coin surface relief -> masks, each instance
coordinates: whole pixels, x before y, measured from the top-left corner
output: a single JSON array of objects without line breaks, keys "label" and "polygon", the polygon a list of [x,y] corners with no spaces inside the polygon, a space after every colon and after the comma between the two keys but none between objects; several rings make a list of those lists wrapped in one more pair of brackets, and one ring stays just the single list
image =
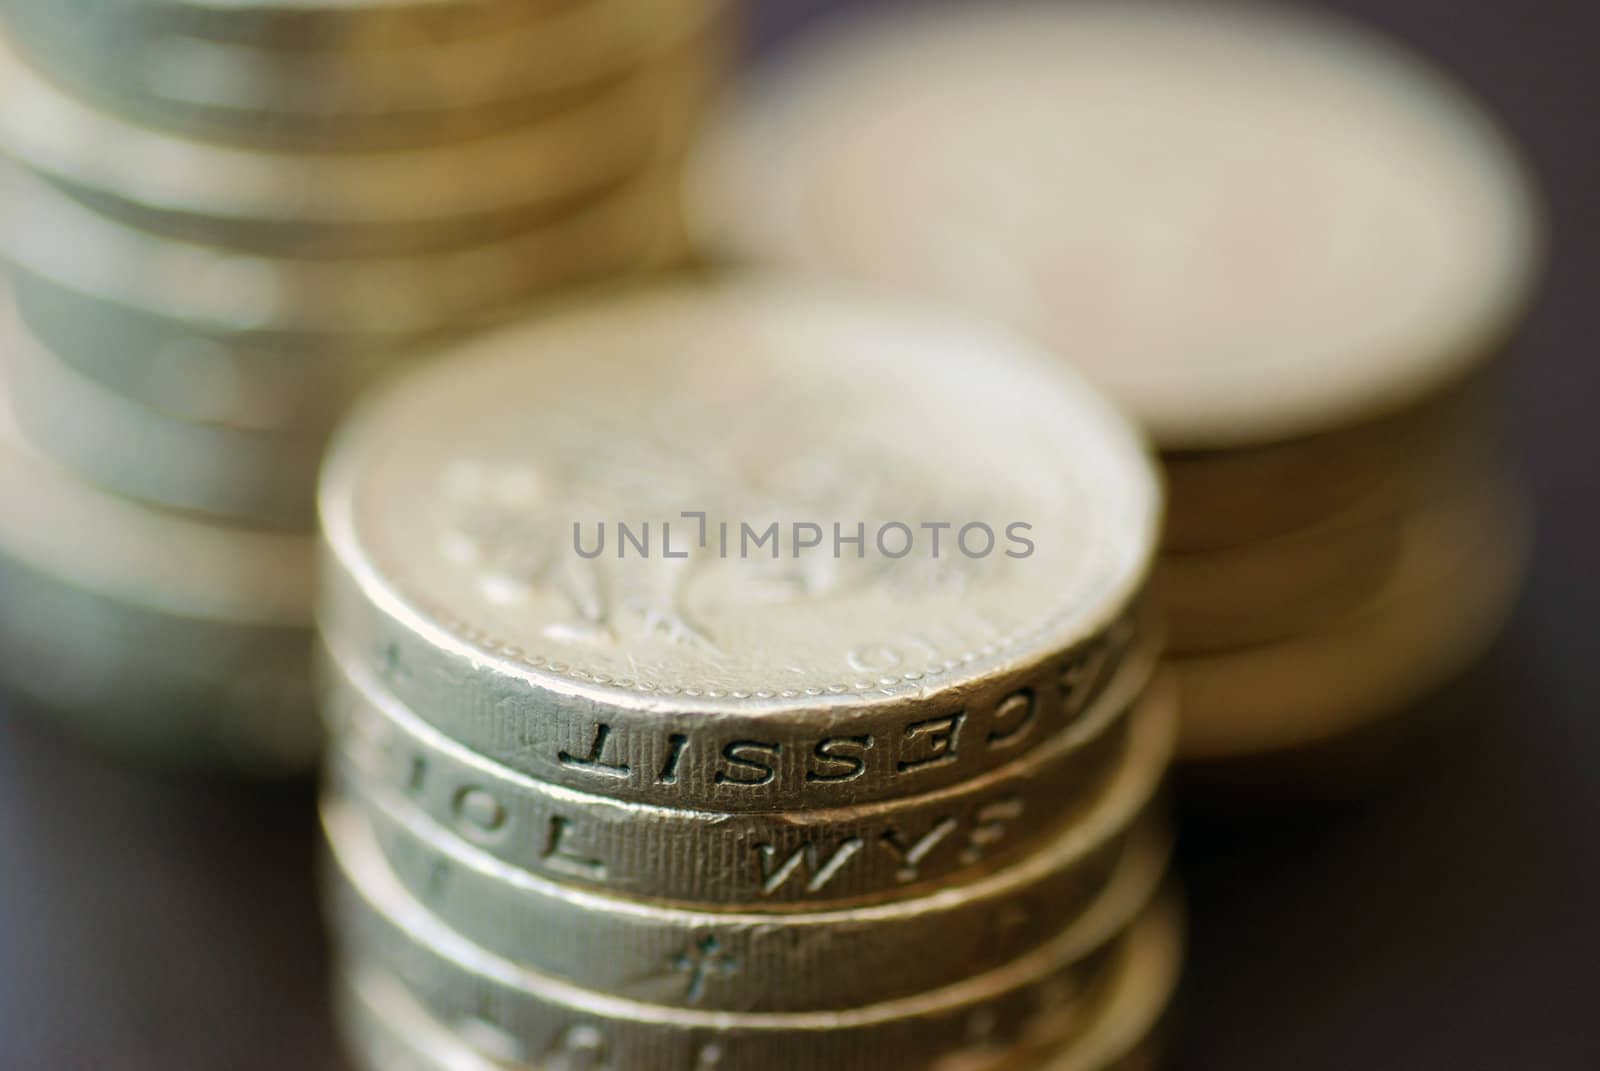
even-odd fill
[{"label": "coin surface relief", "polygon": [[1075,674],[1122,620],[1143,583],[1159,513],[1156,486],[1140,443],[1090,389],[1006,338],[844,297],[751,282],[638,297],[499,338],[388,391],[365,407],[337,445],[322,489],[329,592],[323,625],[377,667],[394,693],[448,734],[502,762],[591,790],[738,811],[797,799],[850,801],[923,792],[1008,760],[1066,718]]}]

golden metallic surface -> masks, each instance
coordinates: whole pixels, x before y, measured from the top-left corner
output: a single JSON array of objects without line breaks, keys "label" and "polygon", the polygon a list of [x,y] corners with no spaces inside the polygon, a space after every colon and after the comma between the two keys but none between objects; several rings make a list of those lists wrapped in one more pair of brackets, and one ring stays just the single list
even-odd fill
[{"label": "golden metallic surface", "polygon": [[[343,796],[324,803],[331,835],[375,838],[399,881],[446,926],[515,962],[582,986],[656,1004],[726,1010],[779,1011],[850,1007],[937,988],[1012,960],[1064,926],[1104,889],[1141,815],[1152,811],[1174,738],[1175,712],[1169,693],[1135,713],[1134,743],[1113,780],[1087,812],[1048,826],[1033,850],[997,868],[975,869],[868,904],[805,903],[777,913],[769,903],[667,905],[651,886],[605,891],[580,889],[553,869],[539,876],[501,863],[487,851],[437,825],[392,793],[373,791],[345,776]],[[634,852],[692,853],[695,849],[658,816],[643,815],[631,830]],[[893,805],[914,812],[919,799]],[[852,815],[834,815],[849,830]]]},{"label": "golden metallic surface", "polygon": [[1018,860],[1052,840],[1065,821],[1100,830],[1120,827],[1153,790],[1154,779],[1171,756],[1175,703],[1170,681],[1146,688],[1152,659],[1148,653],[1129,666],[1080,722],[1060,731],[1046,744],[988,773],[909,798],[776,812],[741,814],[624,802],[557,786],[498,766],[437,732],[370,680],[360,685],[329,659],[324,711],[336,738],[334,773],[358,794],[405,801],[422,825],[451,832],[506,866],[563,885],[711,909],[807,910],[921,894]]},{"label": "golden metallic surface", "polygon": [[1179,656],[1217,652],[1291,637],[1349,612],[1375,596],[1389,575],[1404,543],[1400,504],[1395,495],[1375,494],[1331,519],[1281,535],[1218,550],[1163,554],[1156,565],[1154,586],[1166,620],[1169,653]]},{"label": "golden metallic surface", "polygon": [[0,515],[0,676],[54,719],[100,741],[160,758],[309,769],[322,738],[313,714],[311,529],[322,448],[354,396],[383,374],[453,337],[534,311],[569,287],[658,269],[684,256],[679,168],[698,119],[728,60],[735,8],[721,0],[60,0],[0,0],[0,148],[11,158],[0,183],[0,244],[18,307],[6,310],[5,389],[29,448],[0,445],[0,489],[21,506]]},{"label": "golden metallic surface", "polygon": [[154,756],[234,766],[305,768],[321,745],[310,682],[311,538],[220,527],[128,502],[81,482],[20,444],[0,381],[0,499],[14,505],[0,511],[0,678],[54,720],[105,744]]},{"label": "golden metallic surface", "polygon": [[1177,988],[1184,954],[1185,926],[1182,908],[1176,893],[1169,893],[1155,904],[1145,918],[1130,930],[1125,955],[1093,1026],[1063,1051],[1044,1062],[1034,1071],[1152,1071],[1161,1065],[1152,1038]]},{"label": "golden metallic surface", "polygon": [[1497,421],[1504,389],[1497,365],[1490,365],[1422,400],[1379,419],[1358,421],[1347,426],[1238,449],[1169,452],[1161,456],[1169,494],[1162,549],[1172,553],[1237,551],[1327,524],[1362,510],[1403,512],[1418,492],[1463,444],[1491,448],[1499,443]]},{"label": "golden metallic surface", "polygon": [[161,611],[81,586],[76,578],[38,571],[0,545],[0,681],[19,702],[14,706],[84,738],[87,743],[159,763],[266,773],[302,773],[314,765],[324,743],[310,681],[311,632],[306,628],[212,620]]},{"label": "golden metallic surface", "polygon": [[1518,590],[1530,545],[1530,519],[1526,502],[1504,476],[1471,486],[1406,518],[1405,549],[1381,592],[1358,610],[1324,627],[1279,642],[1216,655],[1171,659],[1169,664],[1178,675],[1183,711],[1180,758],[1210,760],[1304,745],[1352,730],[1402,709],[1464,668],[1488,643],[1507,618]]},{"label": "golden metallic surface", "polygon": [[[1030,1038],[1064,1044],[1092,1027],[1133,925],[1161,883],[1167,844],[1150,815],[1177,732],[1171,682],[1150,683],[1161,641],[1142,598],[1160,523],[1151,458],[1126,422],[1048,354],[925,308],[765,279],[644,290],[467,344],[369,396],[339,435],[322,481],[324,685],[335,756],[323,809],[346,995],[343,1025],[360,1059],[393,1068],[475,1065],[474,1052],[503,1066],[555,1067],[586,1061],[620,1069],[925,1070],[938,1059],[999,1071]],[[1026,540],[972,550],[972,529]],[[824,541],[860,526],[860,550]]]},{"label": "golden metallic surface", "polygon": [[1451,383],[1499,349],[1525,308],[1541,260],[1542,219],[1521,160],[1477,102],[1415,54],[1335,17],[1278,7],[1107,2],[1063,5],[970,5],[842,19],[762,77],[710,142],[690,184],[690,216],[705,243],[757,261],[928,294],[1039,336],[1135,415],[1163,450],[1230,448],[1308,434],[1404,407]]},{"label": "golden metallic surface", "polygon": [[672,54],[618,82],[546,115],[484,136],[441,144],[363,151],[278,151],[238,148],[153,130],[88,105],[33,73],[12,55],[0,49],[0,149],[120,220],[179,239],[228,244],[243,250],[341,256],[408,252],[488,241],[514,230],[535,228],[608,193],[682,142],[687,115],[697,113],[704,95],[705,61],[698,51]]},{"label": "golden metallic surface", "polygon": [[[1165,894],[1132,926],[1100,1007],[1093,1012],[1097,1018],[1077,1044],[1040,1067],[1028,1044],[1018,1051],[995,1047],[989,1054],[972,1052],[934,1061],[927,1071],[1152,1071],[1160,1065],[1148,1045],[1149,1037],[1176,985],[1182,956],[1183,924],[1181,908],[1173,896]],[[438,1021],[396,980],[375,972],[347,971],[334,988],[347,1045],[358,1065],[373,1071],[516,1071],[533,1065],[508,1063],[495,1054],[505,1040],[485,1031],[453,1031]],[[716,1062],[712,1067],[737,1071],[737,1067]],[[471,1047],[475,1038],[483,1049]]]},{"label": "golden metallic surface", "polygon": [[116,394],[57,359],[12,316],[12,338],[2,367],[9,375],[17,422],[33,447],[94,484],[135,501],[234,521],[309,532],[314,529],[317,478],[323,443],[319,438],[223,427],[174,419]]},{"label": "golden metallic surface", "polygon": [[334,983],[335,1020],[352,1065],[372,1071],[506,1071],[512,1065],[472,1047],[469,1033],[455,1031],[436,1020],[397,980],[379,971],[345,971]]},{"label": "golden metallic surface", "polygon": [[[489,757],[543,777],[554,753],[580,788],[730,812],[888,798],[930,790],[1003,763],[1072,713],[1078,681],[1101,658],[1109,629],[1124,649],[1156,536],[1157,494],[1149,462],[1125,422],[1068,373],[1010,341],[918,310],[764,281],[662,289],[477,342],[368,399],[337,441],[323,478],[324,631],[383,673],[388,688],[422,718]],[[916,556],[802,543],[812,534],[778,530],[800,520],[871,534],[898,522],[924,543]],[[602,524],[639,530],[655,528],[654,555],[610,547],[595,558],[579,553]],[[773,542],[752,552],[740,529],[772,524]],[[950,525],[937,558],[924,525]]]},{"label": "golden metallic surface", "polygon": [[[774,914],[760,905],[730,910],[661,906],[649,898],[625,898],[576,889],[505,866],[392,799],[355,792],[323,804],[331,837],[370,839],[378,845],[397,879],[434,917],[467,940],[540,974],[617,997],[668,1007],[763,1013],[838,1010],[924,993],[1004,965],[1031,950],[1077,918],[1106,890],[1119,864],[1148,835],[1131,829],[1163,773],[1160,764],[1124,775],[1130,784],[1143,775],[1143,799],[1121,784],[1085,824],[1061,826],[1036,852],[991,874],[967,881],[951,880],[927,893],[866,905]],[[663,832],[642,824],[634,833],[641,849],[677,850]]]},{"label": "golden metallic surface", "polygon": [[1163,550],[1184,553],[1222,552],[1245,548],[1324,524],[1364,505],[1389,497],[1397,511],[1409,488],[1405,476],[1408,448],[1415,440],[1415,427],[1403,420],[1361,424],[1351,428],[1245,449],[1163,454],[1162,460],[1168,492],[1167,524],[1163,534]]},{"label": "golden metallic surface", "polygon": [[[535,13],[526,7],[501,25],[408,31],[376,17],[343,32],[325,23],[313,27],[308,9],[276,8],[280,16],[307,15],[297,46],[276,46],[238,19],[232,27],[182,11],[169,19],[130,18],[102,12],[91,18],[65,10],[64,5],[8,0],[5,15],[20,51],[51,76],[85,97],[149,126],[196,134],[214,141],[296,148],[393,146],[484,135],[518,125],[623,80],[642,64],[711,32],[734,11],[723,0],[662,0],[643,5],[627,0],[586,0]],[[480,5],[458,4],[453,11],[466,13]]]},{"label": "golden metallic surface", "polygon": [[25,509],[0,509],[0,550],[38,572],[65,578],[74,585],[154,612],[234,624],[309,628],[312,620],[314,540],[305,535],[220,526],[131,502],[85,483],[26,447],[14,424],[8,388],[0,380],[0,500],[27,505]]},{"label": "golden metallic surface", "polygon": [[59,6],[76,18],[95,17],[123,29],[133,25],[212,40],[237,40],[262,46],[335,49],[380,48],[424,38],[440,42],[494,32],[584,4],[590,0],[69,0]]},{"label": "golden metallic surface", "polygon": [[404,345],[449,330],[460,331],[512,315],[542,290],[651,267],[669,233],[670,178],[653,170],[636,177],[627,186],[566,217],[486,243],[416,255],[348,259],[244,254],[222,247],[163,239],[106,218],[58,191],[13,169],[0,184],[0,252],[14,269],[67,293],[94,300],[166,327],[221,334],[237,339],[284,344],[305,342]]},{"label": "golden metallic surface", "polygon": [[[1090,1010],[1118,960],[1119,938],[1154,896],[1164,869],[1164,849],[1131,855],[1093,907],[1056,936],[1003,967],[919,996],[834,1011],[802,1013],[739,1013],[663,1007],[578,988],[512,964],[460,937],[442,924],[398,884],[375,847],[361,850],[334,837],[334,913],[343,929],[346,972],[380,971],[404,983],[431,1015],[457,1033],[496,1039],[498,1056],[508,1063],[551,1061],[581,1045],[590,1051],[604,1050],[619,1068],[694,1071],[715,1057],[724,1067],[800,1071],[832,1066],[844,1071],[923,1071],[932,1060],[969,1049],[981,1052],[1023,1037],[1047,1016],[1054,1031],[1076,1035],[1092,1024]],[[1084,1008],[1068,1028],[1062,1023],[1059,1009],[1070,1000]]]},{"label": "golden metallic surface", "polygon": [[[1212,500],[1187,499],[1190,521],[1203,520],[1215,530],[1249,519],[1287,519],[1295,505],[1335,512],[1286,531],[1204,549],[1180,550],[1173,547],[1174,525],[1169,523],[1167,547],[1157,562],[1157,582],[1173,655],[1205,655],[1285,639],[1326,626],[1378,596],[1404,551],[1406,527],[1417,514],[1479,487],[1492,487],[1502,475],[1504,446],[1497,419],[1499,395],[1493,378],[1481,376],[1394,418],[1301,442],[1214,455],[1204,463],[1206,476],[1196,480],[1198,460],[1167,457],[1171,487],[1186,475],[1191,496],[1202,486],[1214,492]],[[1357,468],[1372,474],[1374,486],[1352,502],[1344,501],[1365,482],[1347,479]],[[1340,450],[1354,464],[1338,465]],[[1311,460],[1319,456],[1329,464],[1321,469]]]},{"label": "golden metallic surface", "polygon": [[28,331],[61,362],[104,389],[147,410],[178,421],[246,431],[286,433],[324,439],[361,388],[415,356],[416,347],[317,343],[277,344],[234,338],[231,332],[190,330],[186,325],[64,288],[38,277],[16,271],[11,280],[16,313]]}]

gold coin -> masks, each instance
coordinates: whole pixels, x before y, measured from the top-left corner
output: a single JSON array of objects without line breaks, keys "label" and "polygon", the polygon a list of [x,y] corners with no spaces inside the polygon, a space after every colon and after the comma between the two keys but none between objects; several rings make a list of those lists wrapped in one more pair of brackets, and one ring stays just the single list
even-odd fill
[{"label": "gold coin", "polygon": [[[568,884],[563,873],[538,874],[502,863],[485,849],[431,820],[394,793],[370,789],[344,771],[339,778],[340,793],[323,802],[329,830],[376,840],[397,880],[446,927],[511,962],[592,990],[658,1005],[739,1011],[809,1011],[845,1008],[927,992],[1011,962],[1068,924],[1092,903],[1145,832],[1136,831],[1141,816],[1151,813],[1171,755],[1177,713],[1170,684],[1162,684],[1126,716],[1132,721],[1130,747],[1090,803],[1065,818],[1025,805],[1017,820],[1041,826],[1033,852],[982,867],[989,846],[969,841],[961,850],[969,865],[927,889],[886,890],[873,902],[850,904],[811,903],[673,904],[664,901],[670,890],[638,881],[624,889],[600,890]],[[696,846],[681,830],[685,815],[645,812],[623,843],[624,851],[690,855]],[[620,855],[593,850],[580,833],[560,844],[569,872],[602,867]],[[817,831],[848,838],[872,821],[843,810],[818,814]],[[917,828],[925,822],[921,797],[882,806],[890,828]],[[670,968],[685,948],[715,951],[716,974]],[[861,850],[903,860],[880,836]],[[585,820],[581,801],[567,801],[575,825]],[[1004,817],[995,818],[988,831],[1003,839]],[[710,853],[697,856],[712,870],[724,864]]]},{"label": "gold coin", "polygon": [[1480,653],[1505,620],[1516,595],[1528,551],[1530,526],[1525,503],[1503,477],[1464,491],[1407,519],[1403,553],[1380,593],[1362,608],[1327,626],[1293,638],[1232,653],[1171,659],[1182,695],[1181,759],[1209,760],[1284,749],[1332,737],[1398,711],[1449,679]]},{"label": "gold coin", "polygon": [[32,446],[100,487],[141,502],[238,521],[309,531],[315,527],[316,484],[323,443],[318,437],[246,430],[173,419],[114,393],[57,359],[12,315],[6,315],[11,337],[5,368],[10,374],[17,422]]},{"label": "gold coin", "polygon": [[1398,503],[1407,487],[1402,474],[1417,422],[1401,418],[1245,449],[1167,453],[1162,458],[1168,489],[1168,511],[1162,546],[1167,551],[1204,553],[1240,549],[1332,522],[1346,513],[1387,497]]},{"label": "gold coin", "polygon": [[[1217,456],[1207,480],[1189,485],[1215,488],[1218,497],[1210,507],[1191,499],[1190,508],[1216,519],[1215,530],[1225,524],[1240,525],[1242,518],[1286,520],[1290,513],[1274,504],[1303,501],[1339,511],[1284,532],[1213,548],[1181,551],[1169,547],[1158,561],[1157,572],[1172,654],[1197,655],[1284,639],[1334,621],[1377,597],[1404,549],[1406,518],[1478,486],[1493,485],[1501,467],[1502,446],[1491,412],[1496,397],[1485,379],[1379,424],[1320,438],[1315,450],[1333,463],[1332,442],[1342,443],[1358,468],[1373,475],[1375,486],[1350,504],[1343,504],[1358,485],[1339,481],[1337,465],[1319,480],[1314,466],[1296,462],[1293,443]],[[1264,476],[1281,465],[1282,480],[1275,500],[1265,492],[1275,481]],[[1230,487],[1223,475],[1230,470],[1255,477]]]},{"label": "gold coin", "polygon": [[[59,5],[10,0],[6,26],[29,61],[88,100],[156,128],[189,132],[212,141],[303,149],[398,146],[490,134],[580,101],[726,20],[733,7],[724,0],[663,0],[642,6],[627,0],[589,0],[537,11],[526,6],[497,22],[476,15],[483,5],[453,3],[444,14],[463,25],[452,27],[407,25],[394,5],[312,11],[300,5],[235,9],[214,19],[188,8],[86,14]],[[271,42],[287,34],[301,42],[285,48]]]},{"label": "gold coin", "polygon": [[159,762],[257,771],[302,773],[314,767],[323,745],[310,676],[311,635],[306,627],[245,624],[167,613],[78,586],[71,578],[39,571],[13,556],[10,547],[0,543],[0,680],[18,701],[17,708],[83,737],[91,744]]},{"label": "gold coin", "polygon": [[225,332],[204,332],[116,303],[63,288],[37,276],[16,272],[10,278],[17,315],[28,331],[63,364],[117,396],[173,420],[250,431],[325,437],[360,389],[388,369],[414,356],[416,347],[362,346],[307,342],[281,345],[231,337]]},{"label": "gold coin", "polygon": [[309,537],[224,528],[138,505],[83,483],[21,445],[0,382],[0,498],[24,507],[0,511],[0,676],[54,718],[105,743],[164,757],[242,765],[309,767],[321,742],[310,687],[313,543]]},{"label": "gold coin", "polygon": [[1377,595],[1402,549],[1402,524],[1390,496],[1376,496],[1330,521],[1283,535],[1224,550],[1163,554],[1156,565],[1154,586],[1165,615],[1169,653],[1181,656],[1228,650],[1290,637],[1350,612]]},{"label": "gold coin", "polygon": [[1104,1004],[1097,1010],[1094,1024],[1065,1050],[1033,1071],[1153,1071],[1161,1064],[1153,1050],[1153,1036],[1179,984],[1184,948],[1184,916],[1176,894],[1169,894],[1131,929],[1124,956]]},{"label": "gold coin", "polygon": [[277,151],[241,148],[170,134],[118,118],[57,88],[0,48],[0,149],[118,219],[181,239],[294,255],[404,252],[486,241],[515,230],[543,225],[602,196],[683,141],[686,113],[697,113],[705,96],[700,52],[676,53],[566,107],[484,136],[433,145],[362,151]]},{"label": "gold coin", "polygon": [[233,41],[285,48],[364,49],[416,42],[420,38],[441,42],[497,32],[585,4],[590,0],[89,0],[64,9],[77,16],[91,15],[123,30],[138,26],[208,40]]},{"label": "gold coin", "polygon": [[1131,427],[1077,378],[1025,345],[926,309],[757,280],[641,293],[470,344],[369,398],[338,438],[323,477],[321,508],[327,545],[322,625],[336,646],[368,661],[399,700],[449,736],[537,777],[557,768],[581,790],[725,812],[859,802],[928,792],[1006,763],[1070,720],[1109,634],[1114,663],[1136,634],[1128,620],[1147,577],[1159,502],[1151,465]]},{"label": "gold coin", "polygon": [[15,425],[9,391],[0,380],[0,483],[5,501],[26,503],[26,509],[0,511],[0,544],[7,553],[43,573],[63,577],[75,585],[158,612],[249,625],[309,627],[313,618],[315,542],[310,536],[217,525],[137,504],[82,482],[26,447]]},{"label": "gold coin", "polygon": [[672,213],[673,178],[654,167],[592,205],[531,230],[510,233],[493,241],[421,254],[364,258],[246,255],[224,247],[164,239],[105,217],[58,190],[13,168],[5,172],[0,207],[0,250],[14,269],[61,293],[91,299],[164,326],[254,342],[364,345],[405,344],[505,319],[549,289],[655,267],[676,221]]},{"label": "gold coin", "polygon": [[1023,329],[1071,361],[1144,425],[1162,450],[1225,448],[1307,434],[1406,405],[1451,383],[1499,347],[1524,310],[1541,259],[1542,227],[1528,175],[1495,123],[1449,79],[1404,49],[1334,17],[1272,7],[1138,2],[1054,5],[978,5],[842,21],[774,67],[710,141],[691,185],[691,217],[705,243],[760,262],[914,290]]},{"label": "gold coin", "polygon": [[[915,996],[825,1012],[743,1013],[664,1007],[579,988],[514,964],[466,940],[442,924],[396,882],[376,848],[330,830],[333,911],[341,932],[343,970],[376,973],[402,982],[431,1016],[458,1034],[494,1039],[494,1055],[506,1063],[550,1064],[583,1051],[606,1053],[618,1066],[677,1071],[696,1071],[714,1055],[728,1066],[807,1071],[826,1066],[845,1071],[920,1071],[939,1058],[1009,1047],[1048,1021],[1052,1033],[1074,1038],[1092,1025],[1094,998],[1114,976],[1126,933],[1159,891],[1167,850],[1159,837],[1125,857],[1111,883],[1086,913],[1025,955],[997,969]],[[1063,1014],[1069,1002],[1079,1014]]]},{"label": "gold coin", "polygon": [[[559,786],[574,772],[552,763],[550,781],[514,772],[434,730],[377,684],[375,675],[354,673],[331,652],[324,664],[324,714],[336,738],[328,779],[359,797],[401,808],[413,830],[450,832],[451,837],[408,838],[410,877],[431,870],[437,842],[462,841],[490,857],[474,856],[480,871],[527,875],[535,889],[585,889],[617,897],[647,897],[655,904],[730,911],[820,911],[922,895],[1030,857],[1071,825],[1080,837],[1122,829],[1148,801],[1176,746],[1176,696],[1170,682],[1151,682],[1154,649],[1135,655],[1081,715],[1038,747],[996,769],[903,799],[740,814],[630,801]],[[469,887],[475,879],[469,866],[455,868]]]},{"label": "gold coin", "polygon": [[1375,420],[1243,449],[1169,452],[1163,455],[1169,498],[1163,548],[1168,551],[1205,552],[1238,549],[1336,521],[1341,516],[1388,499],[1395,510],[1403,509],[1410,495],[1434,476],[1442,456],[1471,443],[1486,449],[1500,442],[1496,427],[1499,404],[1504,395],[1496,373],[1499,366],[1490,365],[1436,395]]},{"label": "gold coin", "polygon": [[[968,1053],[934,1060],[927,1071],[1019,1071],[1030,1066],[1035,1071],[1153,1071],[1158,1065],[1148,1051],[1149,1037],[1175,990],[1181,967],[1184,929],[1182,911],[1175,896],[1166,895],[1132,926],[1120,952],[1105,998],[1090,1013],[1095,1017],[1078,1042],[1040,1068],[1020,1052],[1002,1049],[992,1055]],[[336,1020],[357,1063],[374,1071],[507,1071],[503,1055],[512,1049],[503,1035],[486,1024],[467,1022],[452,1030],[443,1024],[398,980],[374,970],[344,970],[335,985]],[[1063,1006],[1072,998],[1062,993]]]}]

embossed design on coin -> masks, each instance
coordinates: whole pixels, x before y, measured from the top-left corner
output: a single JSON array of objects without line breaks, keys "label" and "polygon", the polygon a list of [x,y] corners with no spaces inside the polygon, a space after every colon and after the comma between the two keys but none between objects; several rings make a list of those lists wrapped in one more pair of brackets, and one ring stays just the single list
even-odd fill
[{"label": "embossed design on coin", "polygon": [[[1125,612],[1147,569],[1158,498],[1143,451],[1116,415],[1069,375],[1014,341],[913,310],[753,283],[660,292],[488,341],[451,362],[447,374],[422,374],[377,398],[342,440],[323,492],[336,593],[329,627],[352,636],[368,620],[378,652],[424,631],[452,668],[484,688],[578,689],[612,704],[752,711],[877,702],[992,675],[997,668],[1080,646]],[[783,742],[754,732],[727,744],[724,782],[759,785],[787,761]],[[844,731],[820,755],[819,778],[848,776],[856,760]],[[567,747],[568,757],[620,769],[625,761]],[[921,741],[930,750],[955,744],[930,727]]]}]

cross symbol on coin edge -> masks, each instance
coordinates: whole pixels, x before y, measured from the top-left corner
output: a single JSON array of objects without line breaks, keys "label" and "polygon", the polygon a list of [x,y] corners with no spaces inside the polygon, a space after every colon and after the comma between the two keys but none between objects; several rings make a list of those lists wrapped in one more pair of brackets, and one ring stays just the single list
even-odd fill
[{"label": "cross symbol on coin edge", "polygon": [[391,641],[381,649],[379,654],[380,664],[380,676],[387,682],[402,681],[408,679],[410,675],[408,667],[403,663],[400,646],[397,642]]},{"label": "cross symbol on coin edge", "polygon": [[685,998],[691,1003],[697,1003],[704,994],[707,982],[713,972],[729,978],[738,972],[738,962],[732,958],[723,956],[721,942],[713,935],[708,935],[692,942],[672,959],[673,970],[688,974],[688,987]]}]

